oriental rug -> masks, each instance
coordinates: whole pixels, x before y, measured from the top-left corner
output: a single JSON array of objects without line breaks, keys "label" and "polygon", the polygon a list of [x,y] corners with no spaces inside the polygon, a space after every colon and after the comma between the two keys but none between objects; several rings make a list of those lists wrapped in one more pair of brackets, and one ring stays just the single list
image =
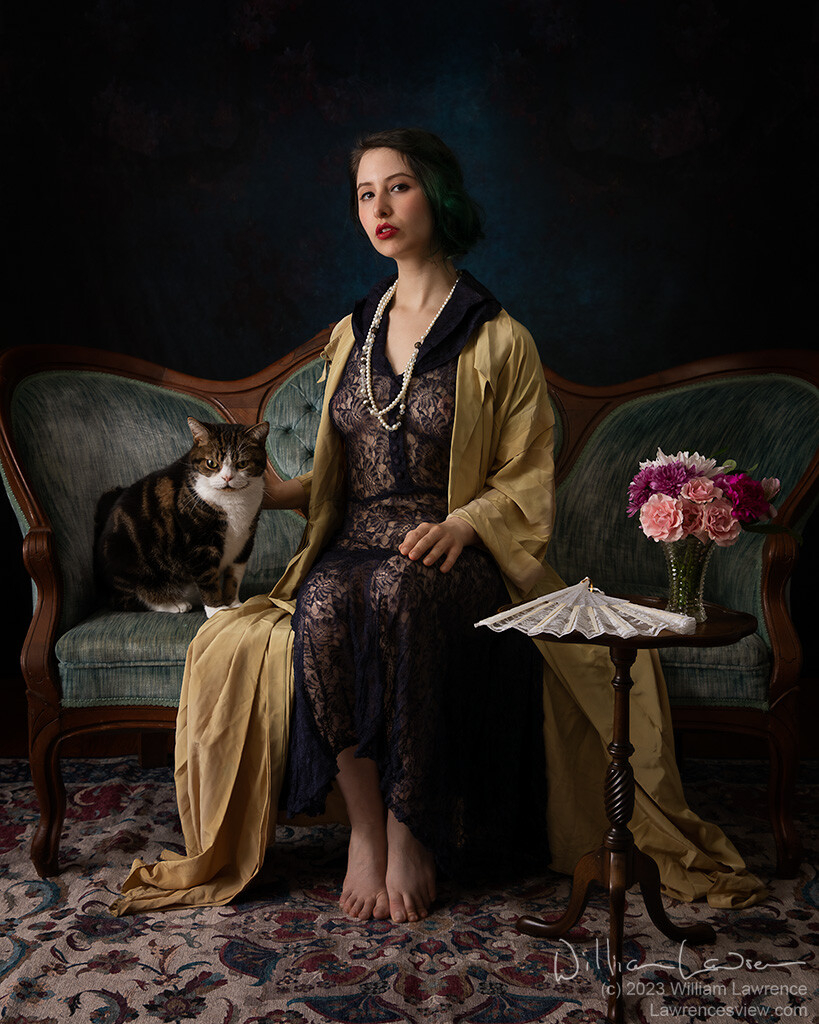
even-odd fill
[{"label": "oriental rug", "polygon": [[[579,924],[564,940],[535,940],[515,932],[519,914],[559,916],[569,895],[569,879],[545,871],[511,887],[465,888],[445,882],[430,918],[414,926],[349,921],[336,907],[345,860],[345,830],[336,826],[281,829],[262,885],[231,906],[115,918],[107,911],[135,855],[153,860],[163,848],[182,849],[170,769],[142,769],[133,758],[65,762],[69,804],[59,877],[42,881],[35,875],[27,852],[38,810],[25,761],[0,761],[0,1019],[6,1024],[122,1024],[133,1021],[162,1024],[388,1024],[405,1021],[414,1024],[597,1024],[605,1019],[608,929],[606,900],[595,897]],[[666,939],[653,927],[638,895],[629,895],[626,921],[624,994],[626,1020],[649,1024],[675,1021],[819,1020],[819,882],[816,849],[819,838],[819,762],[802,766],[798,795],[799,822],[809,853],[797,879],[773,881],[769,901],[747,910],[729,911],[665,901],[675,922],[709,921],[717,930],[717,945],[695,948]],[[756,762],[690,761],[683,774],[690,803],[701,815],[720,822],[757,873],[768,879],[774,851],[764,816],[766,767]]]}]

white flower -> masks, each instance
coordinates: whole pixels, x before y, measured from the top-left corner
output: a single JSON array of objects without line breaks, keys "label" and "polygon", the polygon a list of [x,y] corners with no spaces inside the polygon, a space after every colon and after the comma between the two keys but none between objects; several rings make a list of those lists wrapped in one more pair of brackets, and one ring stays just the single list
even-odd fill
[{"label": "white flower", "polygon": [[723,466],[717,466],[716,460],[705,458],[696,452],[690,455],[688,451],[680,451],[675,455],[667,455],[658,447],[656,459],[650,461],[640,462],[640,470],[653,466],[659,466],[677,463],[683,463],[687,468],[694,469],[698,476],[711,478],[716,475],[726,471],[727,467]]}]

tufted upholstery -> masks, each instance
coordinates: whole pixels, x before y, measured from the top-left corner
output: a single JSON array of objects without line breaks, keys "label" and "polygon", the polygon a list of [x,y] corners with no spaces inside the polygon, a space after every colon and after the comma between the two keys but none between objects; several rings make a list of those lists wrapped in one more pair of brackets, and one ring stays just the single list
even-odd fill
[{"label": "tufted upholstery", "polygon": [[225,419],[214,408],[203,401],[147,383],[90,371],[47,371],[27,377],[12,393],[11,422],[18,448],[54,529],[63,580],[63,602],[60,630],[70,627],[86,616],[96,605],[92,571],[94,514],[98,496],[114,486],[128,484],[172,461],[190,447],[191,435],[185,418],[189,415],[213,421]]},{"label": "tufted upholstery", "polygon": [[[815,457],[819,411],[819,391],[805,381],[779,374],[705,381],[643,396],[620,404],[594,430],[558,490],[557,516],[548,558],[569,583],[589,575],[604,591],[660,596],[666,588],[666,569],[660,546],[643,536],[636,519],[626,517],[627,488],[641,461],[654,458],[658,447],[671,454],[684,450],[710,455],[721,450],[746,468],[758,465],[759,476],[779,476],[783,488],[776,505],[786,499]],[[763,537],[744,533],[733,547],[714,552],[707,573],[706,600],[756,615],[760,630],[734,646],[721,648],[669,648],[660,652],[671,702],[767,708],[772,654],[761,598]]]},{"label": "tufted upholstery", "polygon": [[[204,619],[202,610],[178,615],[116,612],[100,606],[93,580],[94,515],[99,495],[115,485],[126,485],[181,456],[192,444],[186,417],[252,423],[266,417],[272,425],[267,444],[272,466],[283,477],[309,470],[323,389],[318,380],[322,364],[317,357],[329,337],[327,330],[256,375],[241,381],[209,382],[126,356],[75,347],[25,346],[0,353],[0,450],[4,486],[23,532],[23,558],[33,580],[34,613],[21,658],[28,696],[30,764],[41,815],[32,843],[32,858],[39,875],[58,874],[58,850],[66,802],[58,763],[61,746],[66,737],[112,729],[148,731],[173,729],[188,645]],[[304,518],[295,512],[262,509],[254,549],[242,585],[241,596],[268,592],[281,574],[303,534]]]},{"label": "tufted upholstery", "polygon": [[271,427],[271,439],[268,445],[269,457],[274,468],[281,478],[291,479],[311,469],[325,386],[320,381],[324,365],[321,359],[309,363],[286,380],[274,393],[264,407],[263,418],[269,422]]},{"label": "tufted upholstery", "polygon": [[[31,768],[41,814],[31,853],[40,875],[58,873],[58,847],[65,807],[59,772],[59,748],[64,737],[104,729],[173,729],[187,647],[205,615],[112,612],[98,606],[92,575],[93,516],[99,494],[115,485],[128,483],[180,456],[191,444],[185,417],[271,423],[267,446],[271,467],[282,479],[310,470],[323,396],[321,349],[330,333],[326,331],[253,377],[233,382],[203,381],[125,356],[58,346],[11,349],[0,356],[0,446],[4,484],[24,534],[24,559],[36,585],[34,615],[22,656],[29,701]],[[711,453],[724,448],[742,464],[782,479],[781,514],[794,526],[804,522],[819,492],[816,444],[819,415],[819,373],[798,352],[731,357],[725,367],[716,360],[608,389],[582,388],[545,370],[556,415],[557,519],[548,557],[568,583],[589,575],[605,590],[660,595],[666,585],[661,551],[625,513],[627,487],[640,461],[681,448]],[[780,868],[794,867],[801,855],[789,810],[795,752],[793,717],[800,658],[783,594],[793,562],[761,538],[745,535],[734,547],[716,552],[708,569],[707,599],[756,614],[759,631],[729,648],[667,648],[661,655],[677,725],[733,729],[770,738],[772,759],[772,809]],[[298,544],[305,520],[294,512],[263,509],[241,596],[270,591]],[[769,372],[767,362],[795,368]],[[748,361],[765,369],[749,373]]]},{"label": "tufted upholstery", "polygon": [[[225,421],[225,414],[204,400],[149,383],[95,371],[48,371],[31,375],[13,391],[11,419],[19,450],[54,529],[63,585],[63,601],[56,648],[65,707],[147,704],[176,707],[187,648],[205,617],[202,611],[170,616],[157,613],[133,614],[97,610],[92,567],[94,512],[99,495],[113,486],[125,485],[173,461],[190,448],[189,414],[210,422]],[[241,589],[244,596],[271,590],[298,543],[305,522],[297,513],[265,510],[261,514],[255,545]],[[307,419],[293,398],[299,391],[288,381],[282,401],[276,393],[267,406],[277,414],[268,438],[268,450],[273,457],[280,441],[288,452],[300,428],[308,444]],[[299,447],[298,473],[311,465],[312,451],[304,442]],[[314,399],[320,403],[321,391],[312,372],[302,373],[306,388],[312,379]],[[276,462],[277,468],[294,463],[288,458]]]},{"label": "tufted upholstery", "polygon": [[[66,706],[145,703],[175,706],[187,645],[203,620],[201,611],[179,616],[95,612],[91,559],[94,508],[99,494],[115,484],[125,484],[173,460],[190,446],[187,415],[213,420],[225,417],[205,401],[151,384],[103,373],[50,371],[31,376],[13,393],[12,418],[23,456],[55,529],[64,586],[60,638],[56,646]],[[635,521],[624,516],[626,488],[640,461],[655,456],[644,441],[648,436],[667,452],[680,448],[710,452],[724,448],[726,438],[738,437],[729,452],[743,465],[753,465],[764,451],[766,476],[779,472],[785,496],[803,473],[814,451],[812,427],[819,421],[819,395],[803,381],[769,375],[686,386],[619,405],[595,430],[559,488],[555,529],[548,557],[568,583],[589,575],[606,591],[661,595],[665,586],[665,565],[659,548],[640,534]],[[760,631],[730,648],[670,648],[661,652],[671,702],[767,707],[771,653],[760,597],[762,539],[745,534],[734,547],[717,553],[708,570],[708,598],[756,615]],[[261,416],[271,424],[267,451],[275,471],[287,479],[310,469],[323,396],[322,361],[317,358],[288,377],[267,400]],[[299,539],[304,521],[295,513],[264,510],[242,589],[243,596],[271,590]],[[772,408],[790,408],[788,431],[781,430],[778,418],[764,415]],[[562,424],[560,409],[556,409],[556,446],[559,453]],[[746,419],[757,424],[752,436],[741,428]]]}]

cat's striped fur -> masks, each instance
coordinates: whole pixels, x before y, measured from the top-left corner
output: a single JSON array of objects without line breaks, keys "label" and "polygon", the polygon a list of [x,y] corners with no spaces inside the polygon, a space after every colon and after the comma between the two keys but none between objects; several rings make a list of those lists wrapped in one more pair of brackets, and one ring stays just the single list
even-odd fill
[{"label": "cat's striped fur", "polygon": [[266,463],[265,440],[269,428],[266,421],[251,427],[232,424],[203,423],[189,416],[188,421],[194,441],[190,451],[169,466],[152,473],[125,488],[115,488],[101,496],[96,513],[95,566],[98,584],[111,606],[124,610],[186,611],[195,606],[203,606],[208,616],[223,607],[238,605],[238,590],[252,549],[263,495],[263,476]]}]

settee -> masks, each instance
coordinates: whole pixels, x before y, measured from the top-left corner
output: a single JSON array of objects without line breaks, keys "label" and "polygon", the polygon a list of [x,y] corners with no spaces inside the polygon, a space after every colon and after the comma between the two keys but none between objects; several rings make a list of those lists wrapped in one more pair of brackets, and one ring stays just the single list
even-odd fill
[{"label": "settee", "polygon": [[[180,456],[191,445],[186,417],[243,422],[269,421],[268,472],[287,479],[310,468],[323,395],[319,354],[329,335],[327,330],[251,377],[236,381],[206,381],[127,356],[76,347],[40,346],[9,349],[0,356],[0,458],[5,488],[23,533],[23,560],[33,582],[33,615],[20,657],[28,701],[30,765],[41,814],[30,853],[40,876],[57,875],[66,799],[60,771],[61,749],[68,738],[121,729],[147,734],[173,729],[187,647],[205,613],[114,612],[102,606],[94,587],[92,545],[94,511],[98,496],[113,486],[132,481]],[[613,387],[581,387],[544,368],[556,417],[555,440],[558,513],[548,558],[569,584],[589,575],[606,592],[662,595],[666,568],[660,551],[625,514],[627,485],[641,460],[653,458],[657,448],[711,453],[726,448],[741,463],[782,479],[778,521],[801,530],[819,496],[819,368],[815,355],[795,349],[712,358]],[[791,809],[798,755],[796,708],[802,653],[789,611],[788,582],[798,555],[798,543],[788,533],[763,537],[747,535],[711,559],[705,598],[754,614],[759,626],[754,634],[727,648],[669,648],[661,653],[676,728],[745,733],[766,742],[770,757],[770,820],[779,874],[794,874],[803,856]],[[304,521],[298,513],[264,508],[241,595],[269,591],[298,545]]]}]

